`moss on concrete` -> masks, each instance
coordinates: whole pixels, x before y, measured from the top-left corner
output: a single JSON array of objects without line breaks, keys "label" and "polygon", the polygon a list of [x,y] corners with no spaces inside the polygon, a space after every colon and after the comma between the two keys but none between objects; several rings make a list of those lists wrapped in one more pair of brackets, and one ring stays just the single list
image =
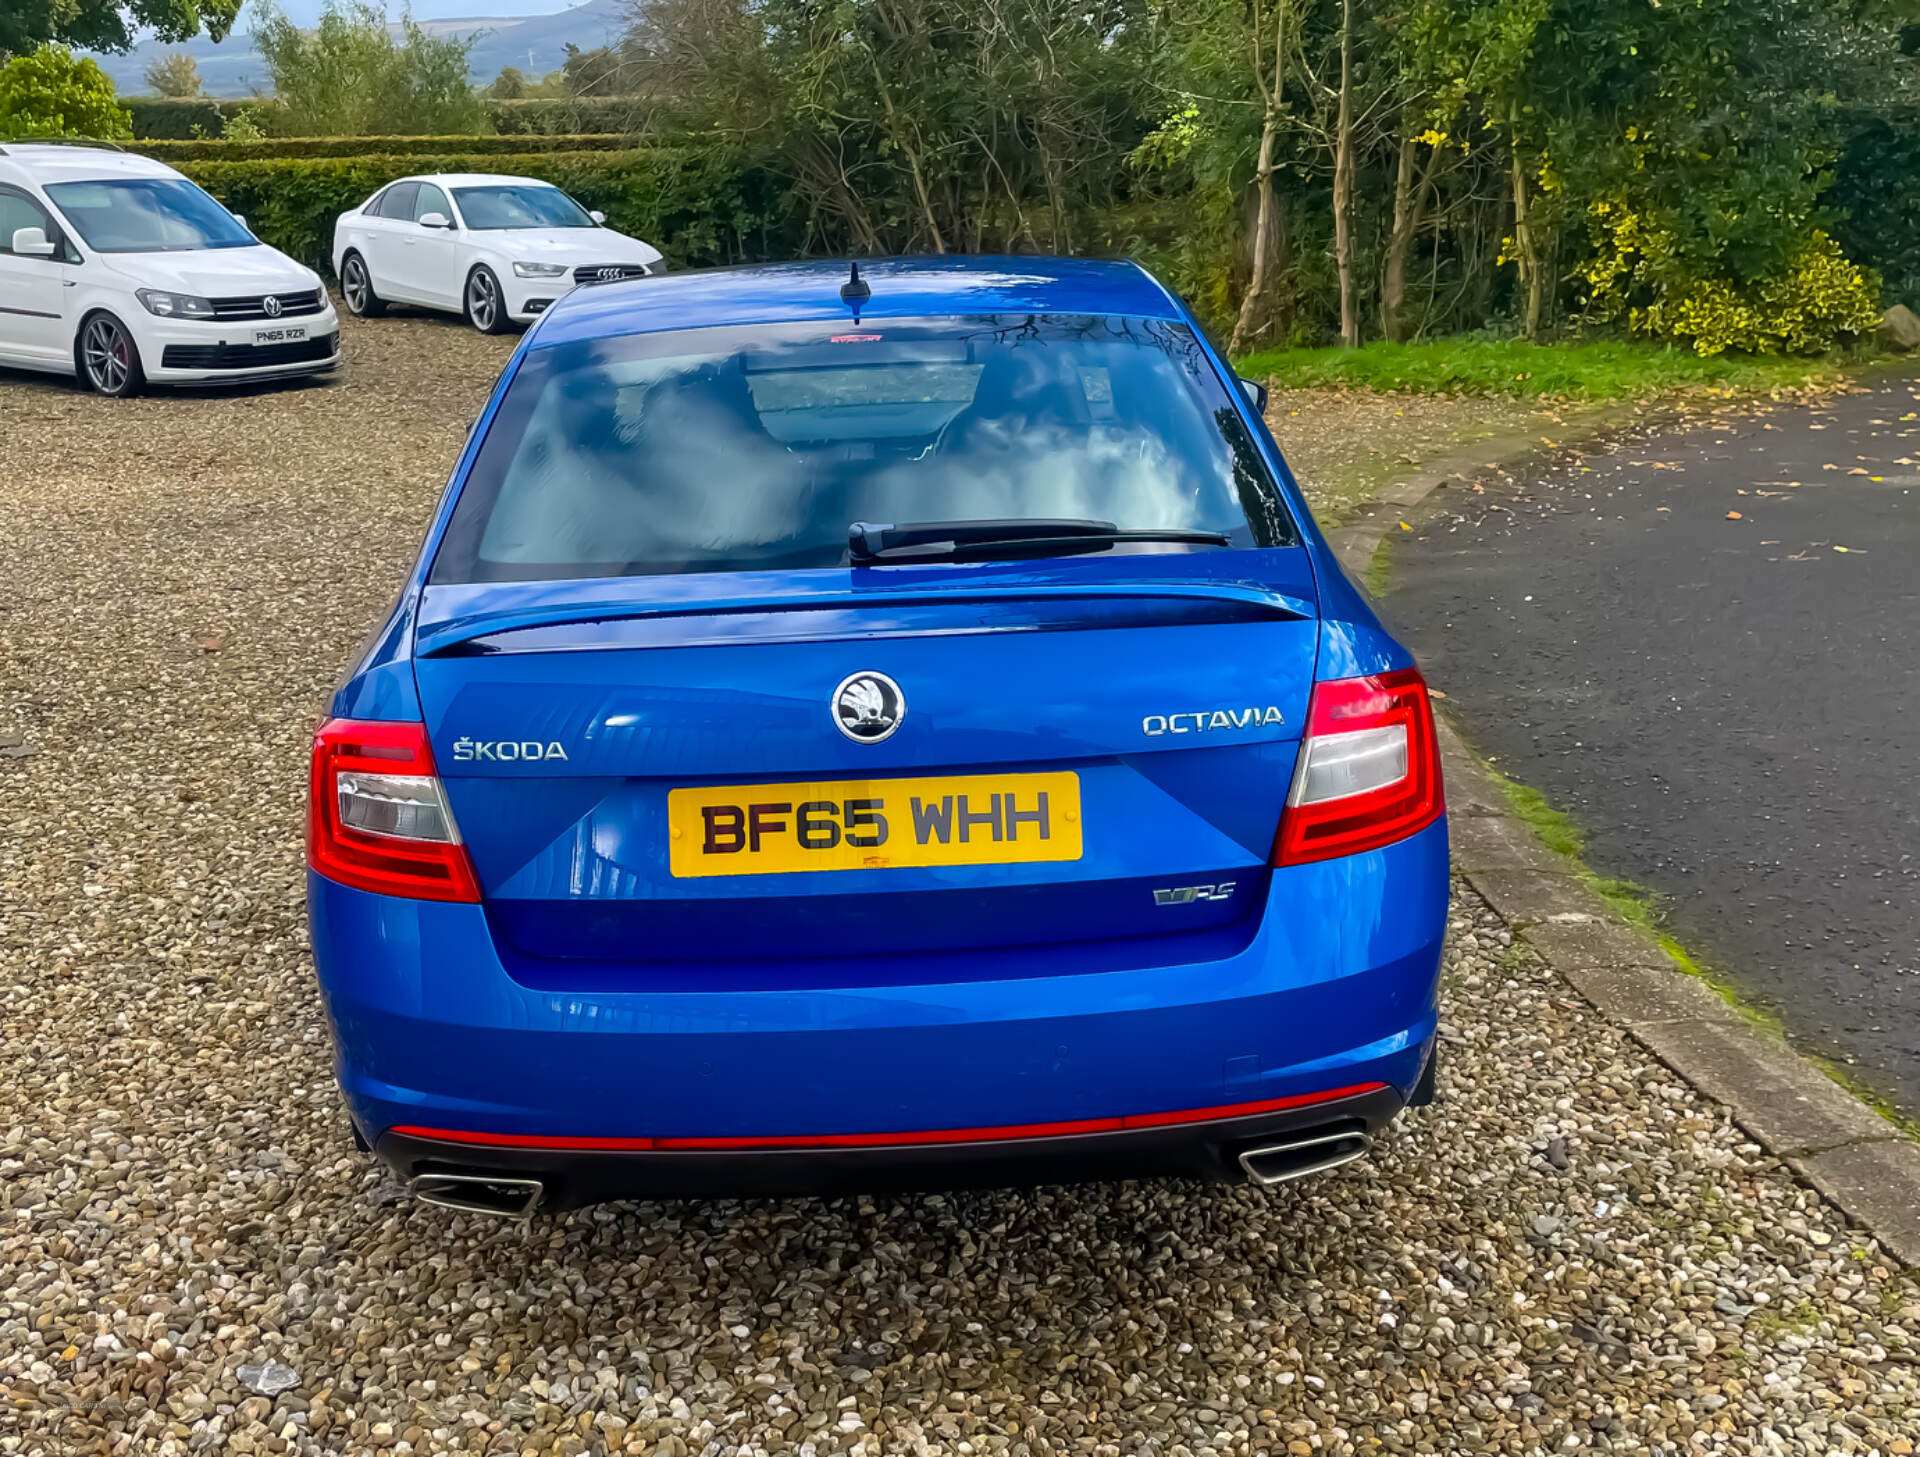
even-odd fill
[{"label": "moss on concrete", "polygon": [[[1624,921],[1648,935],[1682,972],[1703,982],[1750,1026],[1788,1043],[1786,1026],[1775,1012],[1746,998],[1728,979],[1690,951],[1664,927],[1664,911],[1658,894],[1632,881],[1599,875],[1585,862],[1585,836],[1576,824],[1536,789],[1520,783],[1483,760],[1483,766],[1505,796],[1513,814],[1527,824],[1546,847],[1567,862],[1572,875],[1595,892]],[[1796,1052],[1906,1135],[1920,1140],[1920,1121],[1905,1113],[1869,1086],[1849,1066],[1829,1057],[1795,1048]]]}]

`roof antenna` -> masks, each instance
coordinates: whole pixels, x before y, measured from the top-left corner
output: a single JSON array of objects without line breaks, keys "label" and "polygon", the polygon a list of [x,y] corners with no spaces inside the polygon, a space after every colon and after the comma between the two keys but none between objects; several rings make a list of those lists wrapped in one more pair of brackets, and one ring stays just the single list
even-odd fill
[{"label": "roof antenna", "polygon": [[843,284],[839,292],[842,299],[852,307],[857,323],[859,307],[871,296],[872,291],[868,283],[861,278],[857,262],[850,264],[850,276],[847,282]]}]

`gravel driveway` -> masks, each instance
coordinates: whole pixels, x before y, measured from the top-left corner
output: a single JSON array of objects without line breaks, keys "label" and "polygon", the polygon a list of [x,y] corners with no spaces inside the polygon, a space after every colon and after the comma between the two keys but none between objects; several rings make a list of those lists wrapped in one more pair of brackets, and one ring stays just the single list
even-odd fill
[{"label": "gravel driveway", "polygon": [[1920,1418],[1920,1290],[1693,1093],[1516,951],[1487,912],[1463,897],[1453,927],[1442,1095],[1378,1160],[1278,1193],[1175,1184],[900,1199],[608,1206],[518,1227],[413,1205],[353,1150],[330,1078],[327,1041],[304,944],[300,832],[307,732],[333,673],[398,578],[469,417],[509,346],[436,321],[347,323],[350,368],[336,383],[274,392],[104,402],[17,375],[0,382],[0,1104],[0,1453],[895,1452],[1140,1454],[1497,1451],[1912,1452]]}]

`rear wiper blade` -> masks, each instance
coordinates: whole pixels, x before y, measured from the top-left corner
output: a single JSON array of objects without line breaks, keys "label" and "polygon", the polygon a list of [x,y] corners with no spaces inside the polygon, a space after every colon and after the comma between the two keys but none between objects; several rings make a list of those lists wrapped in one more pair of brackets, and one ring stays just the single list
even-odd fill
[{"label": "rear wiper blade", "polygon": [[1085,519],[1030,519],[1008,518],[893,524],[854,522],[849,527],[849,556],[854,565],[926,559],[965,560],[1089,551],[1134,542],[1173,543],[1229,547],[1229,537],[1217,532],[1177,529],[1120,530],[1113,522]]}]

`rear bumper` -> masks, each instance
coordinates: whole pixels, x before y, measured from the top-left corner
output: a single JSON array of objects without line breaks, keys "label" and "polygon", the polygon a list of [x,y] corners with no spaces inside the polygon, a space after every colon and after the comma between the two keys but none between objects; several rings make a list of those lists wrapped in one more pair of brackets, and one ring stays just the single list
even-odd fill
[{"label": "rear bumper", "polygon": [[1352,1134],[1371,1141],[1405,1106],[1401,1093],[1391,1087],[1372,1088],[1261,1113],[1123,1128],[875,1145],[781,1147],[612,1149],[500,1146],[389,1131],[376,1143],[377,1154],[407,1180],[448,1173],[537,1180],[543,1188],[537,1207],[555,1211],[622,1197],[781,1196],[1018,1186],[1151,1177],[1193,1177],[1219,1181],[1245,1178],[1240,1153],[1308,1135]]},{"label": "rear bumper", "polygon": [[[868,1148],[770,1147],[782,1141],[1064,1124],[1236,1108],[1375,1083],[1361,1121],[1374,1128],[1413,1096],[1431,1048],[1448,889],[1445,822],[1377,852],[1275,871],[1254,937],[1236,954],[1178,965],[917,985],[794,990],[559,991],[517,983],[500,963],[481,907],[389,899],[309,875],[314,956],[338,1051],[338,1075],[355,1123],[383,1156],[406,1171],[428,1156],[479,1167],[547,1169],[584,1187],[784,1190],[830,1186],[844,1175],[859,1183],[941,1183],[941,1169],[975,1168],[993,1182],[1035,1160],[1048,1180],[1094,1164],[1104,1172],[1231,1173],[1236,1139],[1333,1117],[1325,1108],[1275,1109],[1250,1130],[1181,1123],[1064,1133],[1069,1143],[1000,1138]],[[510,1139],[740,1140],[734,1148],[511,1148],[393,1132],[399,1127]]]}]

